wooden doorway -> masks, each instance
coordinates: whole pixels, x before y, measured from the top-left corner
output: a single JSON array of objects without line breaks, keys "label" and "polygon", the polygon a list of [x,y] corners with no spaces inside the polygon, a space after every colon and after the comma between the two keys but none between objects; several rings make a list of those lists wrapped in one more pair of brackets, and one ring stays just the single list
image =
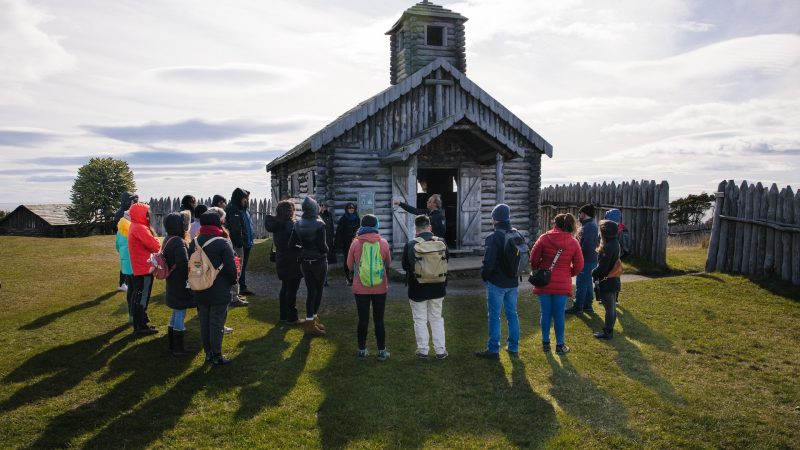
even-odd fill
[{"label": "wooden doorway", "polygon": [[445,240],[449,248],[458,248],[459,244],[458,223],[459,216],[458,211],[458,169],[447,169],[437,168],[433,169],[420,168],[417,175],[418,181],[416,201],[419,208],[424,208],[429,197],[433,194],[439,194],[442,199],[442,203],[445,214],[446,232]]}]

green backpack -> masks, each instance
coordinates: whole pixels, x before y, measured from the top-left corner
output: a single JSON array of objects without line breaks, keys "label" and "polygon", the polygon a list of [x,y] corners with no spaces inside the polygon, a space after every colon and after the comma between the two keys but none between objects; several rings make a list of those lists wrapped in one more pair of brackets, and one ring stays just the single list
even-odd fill
[{"label": "green backpack", "polygon": [[375,287],[383,283],[384,269],[384,264],[380,249],[380,242],[362,242],[361,258],[358,261],[358,272],[360,279],[362,285],[367,288]]}]

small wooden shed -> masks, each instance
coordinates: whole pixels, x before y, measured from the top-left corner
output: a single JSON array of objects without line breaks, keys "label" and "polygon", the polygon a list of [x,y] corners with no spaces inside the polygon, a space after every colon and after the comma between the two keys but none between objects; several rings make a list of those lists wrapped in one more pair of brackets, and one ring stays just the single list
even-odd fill
[{"label": "small wooden shed", "polygon": [[71,204],[30,204],[19,206],[0,221],[0,234],[24,235],[31,236],[65,237],[73,234],[76,225],[67,218],[66,210]]},{"label": "small wooden shed", "polygon": [[266,166],[271,178],[273,204],[282,199],[290,199],[298,203],[308,195],[331,205],[336,217],[340,217],[347,202],[358,202],[361,213],[371,212],[379,218],[381,233],[397,251],[413,236],[413,215],[393,205],[394,198],[412,205],[424,205],[428,196],[435,193],[442,195],[447,226],[447,242],[450,247],[465,252],[481,250],[484,237],[493,230],[490,213],[497,203],[508,203],[512,211],[512,224],[525,234],[537,235],[542,155],[552,156],[553,146],[466,76],[465,16],[423,0],[407,10],[386,34],[390,37],[390,87],[361,103]]}]

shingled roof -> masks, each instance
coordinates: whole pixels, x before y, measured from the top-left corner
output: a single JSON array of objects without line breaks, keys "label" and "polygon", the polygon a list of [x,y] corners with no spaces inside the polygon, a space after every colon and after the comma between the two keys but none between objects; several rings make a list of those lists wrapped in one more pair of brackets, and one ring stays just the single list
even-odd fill
[{"label": "shingled roof", "polygon": [[407,78],[357,105],[283,155],[267,164],[266,169],[270,170],[275,166],[296,158],[308,151],[317,151],[402,96],[421,84],[426,76],[440,68],[449,73],[465,91],[469,92],[473,97],[497,115],[500,120],[504,121],[522,135],[539,151],[552,158],[553,146],[471,80],[464,74],[443,59],[437,59]]},{"label": "shingled roof", "polygon": [[7,215],[4,219],[6,219],[19,211],[23,208],[36,215],[52,226],[71,225],[76,224],[67,218],[66,209],[72,204],[60,203],[56,203],[54,204],[27,204],[18,206],[15,210]]}]

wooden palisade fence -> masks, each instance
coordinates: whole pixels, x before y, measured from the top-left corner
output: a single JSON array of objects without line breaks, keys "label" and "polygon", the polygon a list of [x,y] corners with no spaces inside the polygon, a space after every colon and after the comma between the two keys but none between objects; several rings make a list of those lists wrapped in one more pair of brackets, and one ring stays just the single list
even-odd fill
[{"label": "wooden palisade fence", "polygon": [[760,183],[753,185],[744,181],[738,186],[730,180],[721,182],[718,187],[711,237],[706,264],[706,270],[738,274],[766,276],[774,277],[800,285],[800,190],[794,192],[790,185],[780,190],[775,183],[768,189]]},{"label": "wooden palisade fence", "polygon": [[[159,235],[164,236],[163,219],[168,213],[179,211],[181,197],[151,198],[148,203],[151,209],[152,225]],[[273,206],[271,200],[251,198],[248,210],[250,214],[256,238],[266,238],[268,233],[266,232],[264,222],[265,216],[273,211]],[[202,199],[202,197],[197,199],[198,204],[211,205],[211,198]]]},{"label": "wooden palisade fence", "polygon": [[633,253],[662,266],[666,266],[666,250],[668,234],[668,219],[669,185],[665,180],[658,184],[654,181],[645,180],[608,184],[576,184],[552,186],[542,189],[540,203],[539,226],[540,233],[552,228],[552,221],[558,213],[571,213],[577,217],[579,208],[585,204],[592,203],[597,208],[596,219],[601,221],[606,211],[616,208],[622,211],[622,221],[630,231],[633,244]]}]

